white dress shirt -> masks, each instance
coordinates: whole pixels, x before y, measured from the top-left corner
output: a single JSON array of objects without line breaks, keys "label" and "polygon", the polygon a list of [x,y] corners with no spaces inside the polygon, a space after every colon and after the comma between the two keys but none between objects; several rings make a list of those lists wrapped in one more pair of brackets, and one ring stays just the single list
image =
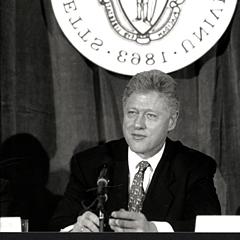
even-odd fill
[{"label": "white dress shirt", "polygon": [[[149,186],[156,168],[162,157],[165,148],[165,144],[164,144],[160,151],[153,156],[147,159],[143,159],[134,152],[128,147],[128,156],[129,176],[129,190],[130,190],[133,180],[134,177],[138,170],[138,166],[141,161],[147,161],[150,165],[151,166],[147,168],[144,173],[143,186],[145,193],[147,192]],[[153,223],[154,223],[159,233],[160,232],[173,232],[173,228],[171,226],[168,222],[158,222],[154,221]]]}]

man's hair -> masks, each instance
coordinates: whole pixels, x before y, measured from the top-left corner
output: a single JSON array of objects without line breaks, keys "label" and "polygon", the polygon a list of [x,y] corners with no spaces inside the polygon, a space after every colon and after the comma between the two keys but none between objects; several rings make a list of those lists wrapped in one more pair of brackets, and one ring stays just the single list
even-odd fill
[{"label": "man's hair", "polygon": [[149,70],[151,71],[146,71],[138,73],[132,77],[126,86],[125,90],[124,91],[122,99],[123,107],[125,106],[127,100],[130,96],[132,93],[137,92],[137,93],[142,92],[155,91],[158,93],[163,94],[166,98],[168,106],[174,111],[178,111],[179,109],[179,102],[176,93],[176,82],[172,77],[165,73],[160,71],[161,70]]}]

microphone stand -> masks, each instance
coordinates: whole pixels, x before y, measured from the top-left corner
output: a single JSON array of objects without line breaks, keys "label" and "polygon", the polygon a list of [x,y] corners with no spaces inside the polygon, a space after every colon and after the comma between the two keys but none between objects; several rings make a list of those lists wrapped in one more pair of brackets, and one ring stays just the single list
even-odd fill
[{"label": "microphone stand", "polygon": [[100,232],[104,232],[104,225],[105,215],[104,217],[105,211],[105,202],[106,202],[108,198],[107,194],[108,178],[107,179],[108,168],[106,164],[104,164],[104,166],[102,169],[100,173],[100,175],[97,181],[97,197],[98,203],[97,208],[99,212],[99,230]]},{"label": "microphone stand", "polygon": [[105,191],[105,189],[99,193],[98,194],[98,203],[99,219],[99,230],[100,232],[104,232],[104,226],[105,216],[104,212],[105,214],[105,208],[104,210],[105,203],[107,200],[107,195]]}]

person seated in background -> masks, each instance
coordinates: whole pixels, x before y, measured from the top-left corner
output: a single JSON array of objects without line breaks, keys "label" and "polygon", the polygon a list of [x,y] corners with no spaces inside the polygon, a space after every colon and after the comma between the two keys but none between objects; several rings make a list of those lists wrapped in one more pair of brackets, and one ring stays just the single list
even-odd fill
[{"label": "person seated in background", "polygon": [[51,230],[57,230],[79,232],[99,232],[99,210],[98,204],[94,204],[97,195],[95,191],[99,174],[103,168],[107,166],[108,184],[108,197],[104,207],[105,221],[105,231],[126,232],[153,232],[190,231],[194,230],[195,219],[197,215],[217,215],[222,213],[213,180],[216,169],[216,163],[210,156],[185,146],[179,141],[173,141],[167,136],[176,126],[179,113],[179,101],[176,95],[176,82],[172,77],[158,70],[152,70],[139,73],[132,77],[126,87],[122,98],[123,112],[124,113],[122,126],[124,138],[108,142],[104,144],[75,154],[71,160],[71,176],[63,198],[58,207],[51,221]]},{"label": "person seated in background", "polygon": [[52,216],[57,204],[61,197],[53,194],[46,188],[49,172],[49,158],[45,150],[41,144],[33,135],[26,133],[18,133],[6,139],[0,146],[0,177],[8,181],[11,187],[12,200],[6,216],[18,216],[24,219],[29,219],[29,231],[47,231],[48,229],[49,220]]}]

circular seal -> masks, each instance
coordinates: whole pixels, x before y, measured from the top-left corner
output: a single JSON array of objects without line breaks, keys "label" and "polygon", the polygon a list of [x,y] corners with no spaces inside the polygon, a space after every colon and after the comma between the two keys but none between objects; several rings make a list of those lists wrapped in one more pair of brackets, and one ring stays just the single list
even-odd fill
[{"label": "circular seal", "polygon": [[55,16],[64,34],[78,51],[91,61],[100,66],[111,71],[127,75],[133,75],[138,72],[151,69],[157,69],[167,72],[172,72],[180,69],[194,62],[204,54],[215,44],[225,31],[230,22],[237,4],[237,0],[137,0],[133,1],[127,0],[51,0]]}]

